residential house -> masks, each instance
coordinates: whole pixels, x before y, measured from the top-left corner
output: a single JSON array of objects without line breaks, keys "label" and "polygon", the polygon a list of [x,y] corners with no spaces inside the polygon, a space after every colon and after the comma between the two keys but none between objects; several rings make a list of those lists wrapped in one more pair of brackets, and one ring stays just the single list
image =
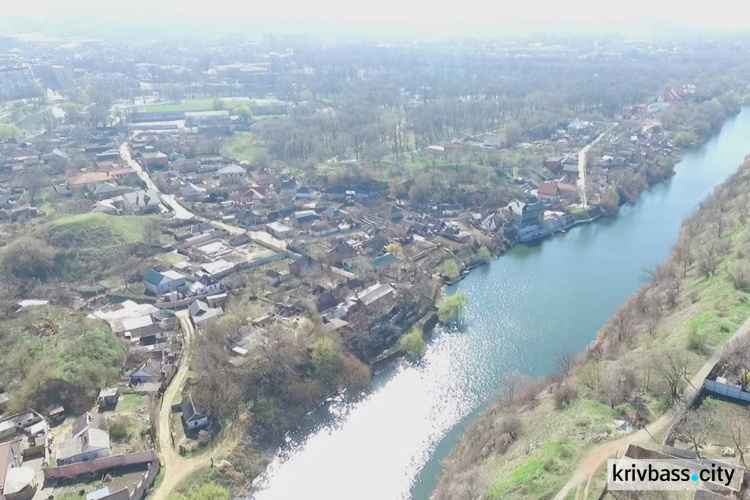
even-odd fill
[{"label": "residential house", "polygon": [[248,186],[242,193],[240,197],[242,203],[249,204],[257,202],[261,202],[265,201],[266,197],[264,193],[264,189],[261,187],[256,185],[254,186]]},{"label": "residential house", "polygon": [[58,444],[56,456],[57,466],[66,465],[94,460],[100,458],[108,457],[110,454],[110,442],[109,433],[99,427],[101,421],[97,416],[87,412],[76,420],[73,424],[70,438],[63,441]]},{"label": "residential house", "polygon": [[186,186],[181,189],[181,193],[182,197],[188,201],[193,202],[200,202],[205,200],[207,196],[207,189],[198,186],[192,183],[188,183]]},{"label": "residential house", "polygon": [[120,161],[121,157],[119,151],[115,150],[109,150],[96,154],[96,162],[113,161]]},{"label": "residential house", "polygon": [[195,325],[198,326],[211,319],[221,316],[224,312],[221,307],[211,307],[208,303],[201,300],[195,300],[189,307],[189,312],[192,320]]},{"label": "residential house", "polygon": [[562,171],[571,183],[577,183],[579,176],[579,167],[576,161],[576,164],[570,163],[564,164]]},{"label": "residential house", "polygon": [[0,499],[5,500],[25,500],[30,499],[36,494],[37,484],[35,469],[23,465],[23,452],[21,448],[21,441],[15,440],[13,441],[0,444]]},{"label": "residential house", "polygon": [[313,210],[303,210],[294,212],[294,219],[296,223],[301,224],[313,221],[317,218],[317,213]]},{"label": "residential house", "polygon": [[217,172],[221,186],[237,186],[247,184],[247,179],[246,177],[247,173],[245,169],[238,165],[233,164],[220,168]]},{"label": "residential house", "polygon": [[270,234],[276,238],[280,239],[284,239],[291,236],[292,230],[291,228],[285,225],[278,222],[272,222],[265,225],[266,231]]},{"label": "residential house", "polygon": [[155,270],[149,270],[144,277],[144,281],[147,294],[159,296],[176,290],[186,284],[187,277],[176,271],[171,270],[163,272],[159,272]]},{"label": "residential house", "polygon": [[130,187],[117,184],[113,182],[105,182],[103,183],[94,185],[94,186],[88,189],[89,195],[92,199],[99,200],[109,199],[124,195],[124,194],[133,190]]},{"label": "residential house", "polygon": [[389,204],[377,214],[389,221],[394,222],[398,222],[404,218],[404,214],[403,209],[393,204]]},{"label": "residential house", "polygon": [[577,186],[572,184],[565,183],[559,182],[557,184],[559,193],[561,198],[569,200],[574,200],[579,198],[579,192]]},{"label": "residential house", "polygon": [[239,210],[236,214],[236,219],[239,226],[245,228],[250,228],[258,226],[264,222],[265,220],[264,216],[256,210],[251,210],[244,208]]},{"label": "residential house", "polygon": [[537,191],[537,196],[540,200],[544,201],[553,202],[553,203],[558,201],[560,197],[559,193],[559,189],[556,182],[543,182],[539,184]]},{"label": "residential house", "polygon": [[157,191],[151,190],[140,190],[132,192],[126,193],[123,195],[124,203],[124,210],[133,215],[139,215],[154,214],[160,211],[161,200]]},{"label": "residential house", "polygon": [[543,167],[550,171],[550,172],[557,175],[561,171],[563,158],[561,157],[554,157],[552,158],[548,158],[543,161]]},{"label": "residential house", "polygon": [[569,136],[574,136],[574,137],[590,135],[593,131],[593,124],[588,121],[584,121],[576,118],[567,126],[566,131]]},{"label": "residential house", "polygon": [[368,307],[372,307],[381,302],[383,302],[388,298],[393,296],[395,291],[391,285],[387,283],[377,283],[367,288],[366,288],[355,295],[356,301],[363,306]]},{"label": "residential house", "polygon": [[97,185],[112,181],[112,180],[106,173],[96,172],[86,172],[68,179],[68,188],[72,190],[80,192],[85,190],[89,190]]},{"label": "residential house", "polygon": [[189,430],[199,429],[208,425],[209,424],[209,420],[207,412],[196,405],[190,392],[185,394],[185,395],[181,404],[182,414],[182,418],[185,425]]},{"label": "residential house", "polygon": [[280,285],[282,283],[288,281],[291,277],[291,273],[287,270],[279,271],[271,270],[266,271],[266,279],[271,285],[276,286]]},{"label": "residential house", "polygon": [[347,242],[341,242],[336,245],[326,253],[325,260],[329,265],[340,266],[344,260],[350,259],[356,256],[357,254],[356,250]]},{"label": "residential house", "polygon": [[371,260],[370,264],[374,267],[379,267],[394,263],[398,260],[393,253],[388,252],[375,258]]},{"label": "residential house", "polygon": [[160,362],[152,359],[149,359],[139,368],[129,375],[129,383],[134,386],[141,384],[152,384],[161,382],[163,372]]},{"label": "residential house", "polygon": [[542,218],[544,211],[544,205],[532,198],[532,201],[524,202],[516,200],[510,203],[506,208],[510,220],[519,228],[521,228],[541,223]]},{"label": "residential house", "polygon": [[169,157],[164,153],[160,151],[155,152],[148,152],[138,153],[137,158],[143,167],[153,170],[158,169],[162,169],[169,164]]},{"label": "residential house", "polygon": [[505,147],[506,143],[505,139],[501,135],[497,134],[486,134],[483,138],[482,144],[484,147],[500,149]]},{"label": "residential house", "polygon": [[97,398],[97,402],[100,409],[110,408],[114,408],[117,404],[119,399],[120,393],[119,387],[106,387],[102,388]]},{"label": "residential house", "polygon": [[112,179],[124,184],[133,185],[138,183],[140,179],[137,174],[135,170],[131,168],[118,168],[107,171],[107,175]]},{"label": "residential house", "polygon": [[326,222],[317,220],[310,227],[309,232],[311,236],[316,237],[321,237],[336,233],[340,230],[335,223]]},{"label": "residential house", "polygon": [[172,161],[171,166],[172,168],[182,174],[194,173],[199,171],[201,167],[201,162],[197,159],[190,159],[180,158]]},{"label": "residential house", "polygon": [[48,164],[65,165],[70,161],[70,157],[66,153],[59,149],[55,148],[52,151],[42,155],[42,161]]},{"label": "residential house", "polygon": [[444,237],[453,241],[460,243],[466,243],[470,240],[471,236],[470,232],[463,231],[459,226],[455,225],[451,225],[445,227],[439,234]]}]

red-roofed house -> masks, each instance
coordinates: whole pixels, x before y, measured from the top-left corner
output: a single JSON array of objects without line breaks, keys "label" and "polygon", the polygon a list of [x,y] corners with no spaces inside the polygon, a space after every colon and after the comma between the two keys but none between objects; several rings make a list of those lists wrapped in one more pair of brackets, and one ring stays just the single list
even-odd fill
[{"label": "red-roofed house", "polygon": [[541,182],[538,187],[538,199],[543,200],[554,202],[559,200],[559,190],[558,186],[556,182]]},{"label": "red-roofed house", "polygon": [[81,190],[113,180],[108,174],[100,172],[86,172],[68,179],[68,187],[73,190]]}]

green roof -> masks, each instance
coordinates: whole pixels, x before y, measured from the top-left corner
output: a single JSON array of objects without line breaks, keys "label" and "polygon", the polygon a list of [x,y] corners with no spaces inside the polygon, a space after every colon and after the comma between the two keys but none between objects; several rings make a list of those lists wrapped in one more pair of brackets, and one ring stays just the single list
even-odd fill
[{"label": "green roof", "polygon": [[152,269],[147,272],[144,277],[144,281],[152,285],[157,286],[161,283],[164,278],[162,274]]}]

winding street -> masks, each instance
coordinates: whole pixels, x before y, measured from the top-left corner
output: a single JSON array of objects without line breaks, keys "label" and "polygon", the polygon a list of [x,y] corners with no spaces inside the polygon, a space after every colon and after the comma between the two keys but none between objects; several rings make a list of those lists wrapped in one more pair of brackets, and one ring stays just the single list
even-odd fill
[{"label": "winding street", "polygon": [[597,144],[603,137],[614,129],[618,125],[615,122],[590,143],[581,149],[578,155],[578,168],[579,172],[578,187],[581,193],[584,208],[588,207],[586,188],[586,177],[587,155],[589,150]]},{"label": "winding street", "polygon": [[[659,433],[672,424],[677,415],[672,412],[667,412],[655,421],[635,433],[617,440],[605,443],[592,449],[581,461],[573,475],[553,499],[556,500],[564,500],[571,491],[578,489],[575,499],[579,498],[580,488],[593,476],[600,465],[613,456],[619,451],[623,451],[630,444],[646,446],[652,442],[651,436]],[[690,380],[685,392],[685,398],[689,400],[695,393],[697,388],[701,388],[709,373],[720,359],[722,352],[721,347],[708,359],[700,369]],[[750,318],[748,318],[723,345],[727,345],[737,338],[748,335],[750,331]]]},{"label": "winding street", "polygon": [[158,428],[157,437],[163,469],[163,481],[153,491],[150,497],[154,500],[165,500],[170,492],[188,475],[195,470],[210,463],[210,455],[206,454],[189,459],[181,456],[173,446],[170,422],[172,413],[171,408],[173,404],[178,403],[175,400],[186,380],[189,372],[190,361],[192,357],[195,332],[187,310],[176,312],[183,336],[183,348],[178,370],[163,396],[158,418]]}]

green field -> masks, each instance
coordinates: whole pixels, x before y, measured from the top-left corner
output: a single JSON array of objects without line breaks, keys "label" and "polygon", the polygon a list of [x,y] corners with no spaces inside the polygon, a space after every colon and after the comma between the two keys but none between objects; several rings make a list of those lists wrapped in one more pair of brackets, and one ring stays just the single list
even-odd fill
[{"label": "green field", "polygon": [[251,161],[254,159],[258,146],[257,142],[251,133],[243,133],[237,132],[222,147],[221,152],[226,155],[234,158],[239,161]]},{"label": "green field", "polygon": [[147,238],[149,229],[158,224],[159,219],[155,217],[113,216],[97,213],[87,213],[57,219],[48,225],[44,230],[47,241],[57,248],[68,249],[75,249],[77,253],[82,254],[92,253],[99,254],[106,254],[120,249],[129,245],[144,243]]},{"label": "green field", "polygon": [[[186,112],[209,111],[213,109],[213,105],[215,98],[202,98],[198,99],[191,99],[176,103],[170,103],[152,104],[146,105],[146,112]],[[229,98],[221,98],[229,107],[244,102],[249,103],[247,99]]]}]

